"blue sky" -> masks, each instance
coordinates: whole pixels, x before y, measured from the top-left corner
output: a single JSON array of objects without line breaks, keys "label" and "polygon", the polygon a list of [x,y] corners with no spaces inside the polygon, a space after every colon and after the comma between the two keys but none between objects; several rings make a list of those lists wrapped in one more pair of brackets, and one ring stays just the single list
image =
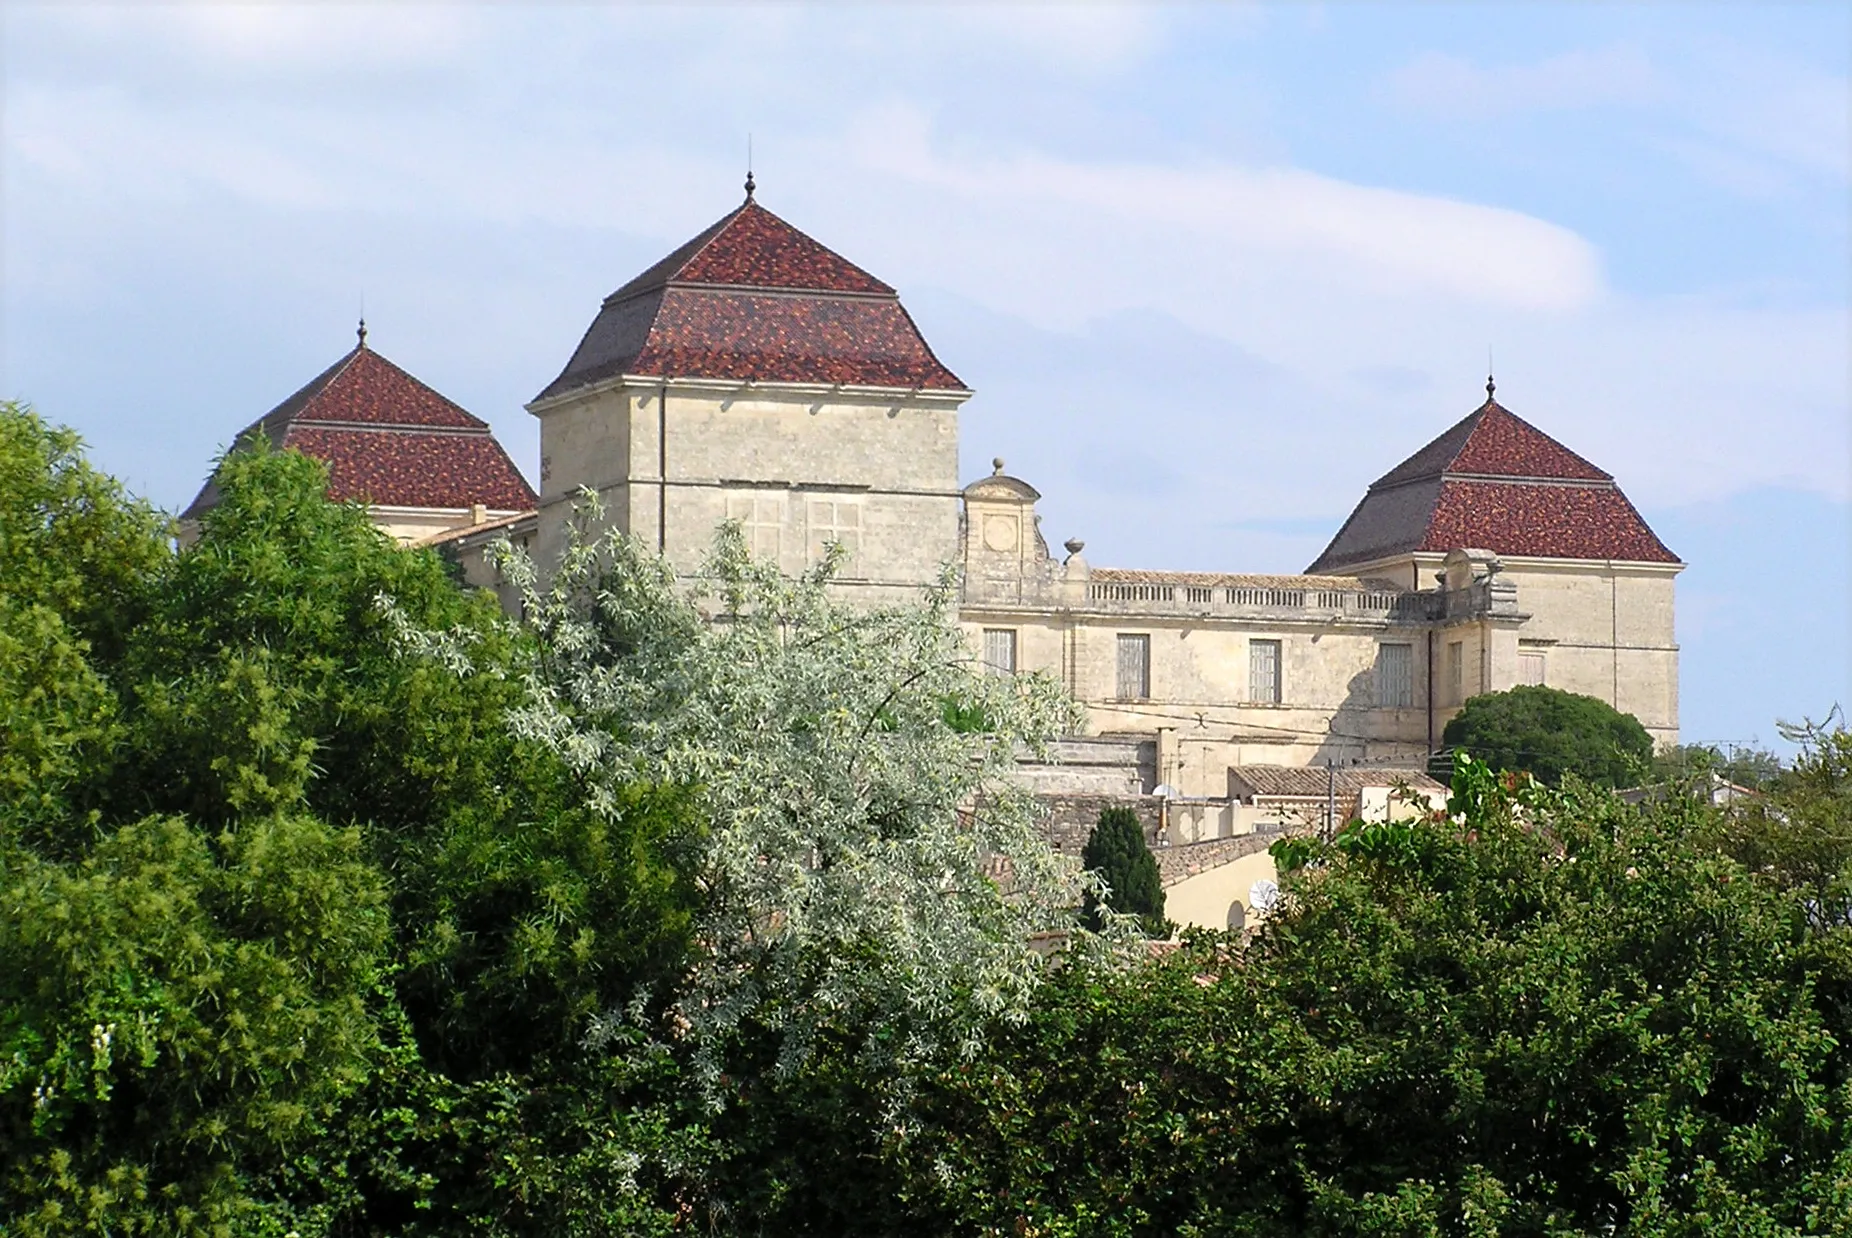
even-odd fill
[{"label": "blue sky", "polygon": [[1293,572],[1311,560],[1371,479],[1477,405],[1489,346],[1504,403],[1610,471],[1689,568],[1679,590],[1687,738],[1773,744],[1774,722],[1852,702],[1849,158],[1852,11],[1843,5],[766,6],[36,6],[0,6],[5,76],[0,157],[0,389],[83,431],[100,461],[166,507],[182,506],[229,437],[347,349],[363,299],[376,347],[491,422],[531,476],[538,434],[522,406],[558,371],[605,293],[736,203],[750,131],[763,203],[896,286],[942,357],[977,390],[963,424],[966,475],[998,455],[1040,489],[1050,542],[1080,535],[1101,565]]}]

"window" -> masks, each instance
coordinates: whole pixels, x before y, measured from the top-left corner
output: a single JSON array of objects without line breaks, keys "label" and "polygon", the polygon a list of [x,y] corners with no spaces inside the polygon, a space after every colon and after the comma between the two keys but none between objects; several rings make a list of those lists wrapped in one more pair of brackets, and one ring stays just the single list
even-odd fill
[{"label": "window", "polygon": [[841,545],[845,553],[842,567],[846,570],[852,565],[860,547],[862,510],[859,500],[813,499],[807,502],[807,562],[814,564],[823,561],[828,545],[833,542]]},{"label": "window", "polygon": [[1013,675],[1017,668],[1017,632],[1012,629],[984,629],[983,634],[983,658],[986,670],[991,674],[1002,675]]},{"label": "window", "polygon": [[1278,703],[1282,700],[1281,685],[1281,642],[1277,640],[1250,640],[1249,644],[1250,664],[1249,701],[1256,703]]},{"label": "window", "polygon": [[1413,645],[1385,643],[1379,646],[1376,671],[1378,704],[1385,707],[1405,708],[1413,706]]},{"label": "window", "polygon": [[1462,641],[1449,642],[1446,648],[1446,680],[1449,702],[1453,704],[1463,703],[1464,646]]},{"label": "window", "polygon": [[1117,699],[1138,700],[1147,699],[1150,694],[1150,637],[1145,634],[1120,634],[1117,639]]},{"label": "window", "polygon": [[1540,652],[1520,652],[1518,682],[1525,685],[1543,685],[1545,681],[1545,655]]},{"label": "window", "polygon": [[779,565],[782,560],[785,517],[785,497],[780,494],[749,493],[727,495],[727,518],[739,523],[753,558]]}]

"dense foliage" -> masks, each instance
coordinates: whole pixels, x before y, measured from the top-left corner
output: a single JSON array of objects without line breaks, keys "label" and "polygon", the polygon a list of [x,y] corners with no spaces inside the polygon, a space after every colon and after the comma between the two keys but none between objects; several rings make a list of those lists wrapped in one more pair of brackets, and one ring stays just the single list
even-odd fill
[{"label": "dense foliage", "polygon": [[[1053,684],[979,674],[939,592],[914,609],[846,610],[816,575],[785,581],[723,536],[702,597],[682,597],[661,564],[618,535],[576,537],[548,581],[511,558],[525,620],[458,589],[434,555],[397,548],[355,507],[327,503],[319,465],[254,444],[221,462],[220,499],[193,546],[173,547],[160,517],[85,464],[75,438],[10,405],[0,419],[0,1232],[25,1235],[586,1235],[705,1232],[880,1234],[1826,1234],[1852,1229],[1852,737],[1836,726],[1805,730],[1803,756],[1753,798],[1715,807],[1704,762],[1668,767],[1664,793],[1635,808],[1575,778],[1558,791],[1461,756],[1448,814],[1280,844],[1283,901],[1254,935],[1190,934],[1179,949],[1079,928],[1068,910],[1102,892],[1040,843],[1032,803],[1007,777],[1017,751],[1074,722]],[[1140,878],[1117,875],[1104,820],[1091,855],[1121,911]],[[1150,864],[1135,818],[1114,854]],[[1066,940],[1053,967],[1029,947]]]},{"label": "dense foliage", "polygon": [[922,1197],[949,1198],[957,1229],[986,1233],[1267,1234],[1827,1234],[1852,1227],[1852,1057],[1848,1056],[1852,952],[1844,927],[1821,931],[1783,880],[1719,853],[1715,817],[1703,804],[1678,799],[1642,813],[1597,792],[1559,795],[1507,781],[1462,757],[1450,820],[1354,827],[1335,843],[1300,850],[1307,863],[1285,877],[1286,903],[1244,953],[1213,935],[1157,966],[1115,971],[1073,967],[1052,983],[1032,1024],[998,1036],[979,1060],[940,1075],[922,1137],[910,1148]]},{"label": "dense foliage", "polygon": [[1134,810],[1124,806],[1104,808],[1082,851],[1082,863],[1087,870],[1099,874],[1103,888],[1101,895],[1088,894],[1084,909],[1088,922],[1095,928],[1101,927],[1100,904],[1120,914],[1135,917],[1148,935],[1167,936],[1169,929],[1164,916],[1165,898],[1158,866],[1145,838],[1143,827]]},{"label": "dense foliage", "polygon": [[1559,785],[1565,773],[1606,788],[1633,785],[1643,778],[1653,758],[1653,741],[1637,719],[1596,698],[1542,686],[1526,685],[1470,698],[1444,729],[1443,741],[1450,748],[1464,749],[1499,770],[1527,772],[1551,787]]}]

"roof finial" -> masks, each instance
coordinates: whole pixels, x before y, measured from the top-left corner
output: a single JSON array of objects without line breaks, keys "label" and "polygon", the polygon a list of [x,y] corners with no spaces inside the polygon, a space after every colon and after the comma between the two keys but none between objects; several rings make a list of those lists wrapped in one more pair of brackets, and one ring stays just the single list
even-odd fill
[{"label": "roof finial", "polygon": [[357,330],[358,348],[364,349],[366,347],[367,333],[366,319],[362,315],[359,320]]},{"label": "roof finial", "polygon": [[1492,347],[1488,345],[1488,375],[1486,387],[1488,402],[1494,401],[1495,385],[1493,370]]},{"label": "roof finial", "polygon": [[744,185],[747,201],[753,201],[756,186],[753,171],[752,136],[749,131],[748,138],[748,164],[747,173]]},{"label": "roof finial", "polygon": [[993,475],[999,476],[1003,474],[1005,463],[1004,459],[999,456],[993,458]]}]

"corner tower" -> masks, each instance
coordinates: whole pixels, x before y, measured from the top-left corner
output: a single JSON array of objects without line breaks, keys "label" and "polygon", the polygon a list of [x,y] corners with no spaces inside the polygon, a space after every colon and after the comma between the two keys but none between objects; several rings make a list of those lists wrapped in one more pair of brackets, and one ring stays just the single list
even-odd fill
[{"label": "corner tower", "polygon": [[1685,565],[1656,535],[1607,473],[1498,403],[1488,379],[1486,402],[1373,483],[1340,530],[1308,571],[1387,580],[1405,589],[1464,590],[1497,576],[1503,587],[1514,587],[1526,621],[1512,632],[1476,631],[1463,622],[1445,622],[1436,630],[1435,699],[1450,708],[1473,695],[1526,683],[1544,684],[1601,699],[1636,716],[1661,745],[1678,742],[1678,647],[1674,633],[1675,578]]},{"label": "corner tower", "polygon": [[750,183],[746,202],[609,296],[562,372],[527,407],[541,422],[540,552],[551,553],[580,487],[599,492],[611,522],[665,554],[683,574],[694,571],[723,519],[740,521],[755,554],[794,572],[815,561],[836,541],[847,551],[840,584],[872,602],[915,596],[958,551],[957,410],[972,393],[934,354],[890,287],[755,203]]},{"label": "corner tower", "polygon": [[[537,497],[493,434],[490,426],[368,346],[365,321],[360,322],[356,347],[235,437],[233,447],[261,433],[276,451],[296,449],[328,466],[330,500],[365,502],[376,524],[402,542],[416,542],[449,531],[503,522],[533,511]],[[196,537],[200,518],[220,500],[216,482],[209,479],[181,516],[182,538]]]}]

